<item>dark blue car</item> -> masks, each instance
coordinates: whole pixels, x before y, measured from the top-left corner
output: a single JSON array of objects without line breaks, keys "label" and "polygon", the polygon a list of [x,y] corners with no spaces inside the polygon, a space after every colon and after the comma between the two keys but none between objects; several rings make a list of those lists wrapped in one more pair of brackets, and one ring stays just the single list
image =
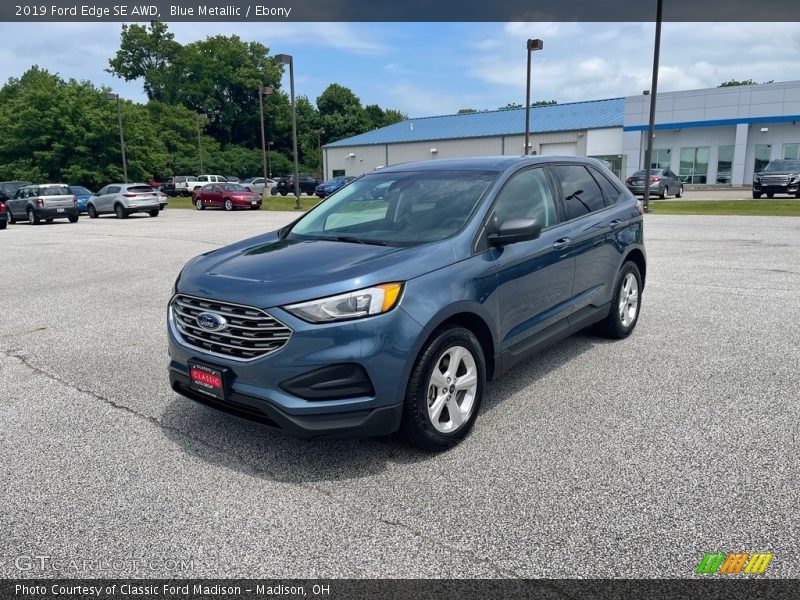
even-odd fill
[{"label": "dark blue car", "polygon": [[173,390],[199,402],[309,438],[385,435],[400,430],[412,443],[429,450],[443,450],[457,443],[470,431],[477,416],[487,383],[533,352],[590,325],[609,337],[624,338],[632,332],[638,319],[646,272],[641,204],[603,164],[592,159],[561,157],[495,157],[429,161],[390,167],[363,176],[286,227],[194,258],[180,273],[168,309],[170,377]]},{"label": "dark blue car", "polygon": [[69,185],[70,194],[71,193],[76,196],[77,201],[77,205],[81,213],[85,213],[87,210],[87,203],[92,194],[90,190],[82,186]]},{"label": "dark blue car", "polygon": [[339,176],[331,179],[318,185],[315,189],[315,195],[322,199],[330,195],[356,179],[354,176]]}]

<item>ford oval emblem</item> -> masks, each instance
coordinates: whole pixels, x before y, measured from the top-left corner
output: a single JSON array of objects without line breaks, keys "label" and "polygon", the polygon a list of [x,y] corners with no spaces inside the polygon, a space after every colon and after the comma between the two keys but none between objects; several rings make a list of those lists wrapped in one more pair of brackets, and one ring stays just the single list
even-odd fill
[{"label": "ford oval emblem", "polygon": [[220,315],[210,312],[203,312],[196,316],[196,323],[203,329],[212,332],[217,332],[223,330],[227,325],[226,319]]}]

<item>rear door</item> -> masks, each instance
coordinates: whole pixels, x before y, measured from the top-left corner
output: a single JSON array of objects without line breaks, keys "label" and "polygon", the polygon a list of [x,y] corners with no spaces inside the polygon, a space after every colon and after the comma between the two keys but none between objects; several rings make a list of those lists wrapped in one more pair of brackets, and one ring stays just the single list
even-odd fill
[{"label": "rear door", "polygon": [[536,240],[521,242],[489,250],[493,254],[494,268],[498,278],[499,329],[505,361],[512,363],[534,345],[567,327],[575,269],[575,259],[570,254],[571,225],[564,223],[557,207],[555,190],[545,168],[534,167],[517,172],[506,183],[497,197],[490,220],[495,228],[507,220],[519,218],[536,218],[543,227],[541,236]]},{"label": "rear door", "polygon": [[[624,223],[616,216],[614,205],[620,194],[619,190],[595,168],[578,163],[551,166],[550,169],[561,189],[561,201],[572,229],[572,254],[575,258],[575,277],[572,294],[574,304],[571,319],[576,322],[600,308],[610,300],[619,256],[619,252],[614,243],[614,230]],[[604,195],[603,186],[609,190]]]}]

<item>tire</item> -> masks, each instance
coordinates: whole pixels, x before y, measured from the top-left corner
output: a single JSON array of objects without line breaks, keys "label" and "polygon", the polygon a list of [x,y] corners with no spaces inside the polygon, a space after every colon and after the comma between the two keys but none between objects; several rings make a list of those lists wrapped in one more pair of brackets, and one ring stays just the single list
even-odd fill
[{"label": "tire", "polygon": [[121,204],[117,204],[114,208],[114,211],[118,219],[124,219],[128,217],[128,215],[124,208]]},{"label": "tire", "polygon": [[0,230],[3,230],[7,228],[8,223],[9,222],[5,220],[0,222]]},{"label": "tire", "polygon": [[287,197],[288,192],[280,192],[281,196],[285,197],[286,195]]},{"label": "tire", "polygon": [[234,206],[232,200],[228,198],[224,200],[224,204],[223,205],[225,210],[230,212],[234,210]]},{"label": "tire", "polygon": [[766,195],[768,199],[773,199],[775,194],[772,192],[767,192]]},{"label": "tire", "polygon": [[34,209],[30,208],[27,210],[28,220],[31,225],[39,225],[41,221],[39,217],[36,213]]},{"label": "tire", "polygon": [[270,191],[270,193],[272,196],[276,196],[278,193],[277,189],[276,188],[272,188]]},{"label": "tire", "polygon": [[684,188],[683,185],[680,185],[680,187],[678,191],[675,195],[676,200],[677,199],[682,198],[684,192]]},{"label": "tire", "polygon": [[641,308],[641,298],[642,284],[641,275],[637,265],[631,261],[627,261],[623,265],[615,279],[614,286],[614,294],[608,314],[605,319],[597,324],[597,330],[606,337],[620,339],[627,337],[634,329],[637,323]]},{"label": "tire", "polygon": [[[451,326],[438,331],[420,352],[410,377],[404,402],[401,432],[411,444],[430,452],[444,451],[456,445],[468,434],[477,418],[485,387],[485,358],[480,343],[470,330],[460,327]],[[454,357],[459,357],[457,369],[451,372],[450,365]],[[458,379],[464,380],[464,389],[455,388]]]},{"label": "tire", "polygon": [[50,224],[53,222],[53,218],[47,218],[46,220],[45,218],[45,223]]},{"label": "tire", "polygon": [[87,211],[89,218],[94,219],[98,218],[98,213],[94,205],[88,205],[87,207]]},{"label": "tire", "polygon": [[798,190],[795,194],[795,198],[800,199],[800,190]]},{"label": "tire", "polygon": [[194,203],[196,210],[201,210],[199,211],[205,210],[205,206],[203,202],[202,198],[196,198],[194,202]]},{"label": "tire", "polygon": [[762,194],[754,191],[752,194],[753,199],[760,199],[762,196]]},{"label": "tire", "polygon": [[659,194],[659,198],[662,199],[666,199],[669,193],[669,189],[668,186],[664,186]]},{"label": "tire", "polygon": [[8,211],[8,223],[14,225],[12,224],[16,224],[17,221],[16,220],[13,216],[12,212],[9,209]]},{"label": "tire", "polygon": [[77,223],[79,219],[79,215],[76,215],[68,217],[68,221],[71,223]]},{"label": "tire", "polygon": [[161,210],[155,209],[153,210],[148,211],[149,216],[152,217],[158,217]]}]

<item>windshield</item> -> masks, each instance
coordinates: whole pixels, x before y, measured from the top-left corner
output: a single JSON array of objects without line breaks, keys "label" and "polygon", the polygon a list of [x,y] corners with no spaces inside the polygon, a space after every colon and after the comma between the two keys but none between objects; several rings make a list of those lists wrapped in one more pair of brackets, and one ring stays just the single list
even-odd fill
[{"label": "windshield", "polygon": [[242,192],[249,192],[249,190],[238,184],[223,184],[219,187],[225,191]]},{"label": "windshield", "polygon": [[71,193],[67,186],[44,186],[38,189],[38,195],[44,197],[49,196],[53,196],[70,195]]},{"label": "windshield", "polygon": [[304,239],[337,239],[350,242],[383,243],[390,245],[411,245],[442,240],[452,236],[464,226],[479,202],[499,175],[493,171],[420,171],[411,172],[384,173],[368,175],[351,183],[313,209],[295,224],[289,234]]},{"label": "windshield", "polygon": [[766,166],[765,171],[779,171],[800,172],[800,161],[794,161],[782,160],[780,161],[775,161],[771,162]]}]

